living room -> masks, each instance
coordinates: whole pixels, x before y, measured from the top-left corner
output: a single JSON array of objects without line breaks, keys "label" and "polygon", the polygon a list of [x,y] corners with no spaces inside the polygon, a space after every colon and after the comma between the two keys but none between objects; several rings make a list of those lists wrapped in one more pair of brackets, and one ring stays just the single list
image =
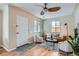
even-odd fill
[{"label": "living room", "polygon": [[[24,55],[29,56],[27,55],[34,56],[34,55],[41,56],[39,55],[48,56],[55,56],[55,55],[59,56],[63,55],[61,56],[67,56],[71,55],[72,56],[76,55],[74,52],[74,50],[71,45],[66,41],[69,39],[71,40],[69,41],[74,41],[75,39],[74,35],[75,36],[77,35],[76,39],[78,37],[79,29],[79,19],[78,21],[79,17],[78,18],[79,10],[79,4],[77,3],[14,3],[10,4],[4,3],[5,4],[0,4],[0,33],[1,31],[0,36],[0,41],[1,51],[0,55],[6,55],[4,56],[11,55]],[[40,52],[39,53],[35,52],[36,50]],[[50,10],[52,7],[52,11]],[[77,55],[79,55],[79,51],[78,53]],[[20,51],[21,53],[17,52]],[[30,48],[28,47],[29,45],[30,47]],[[34,54],[33,52],[34,50]],[[1,52],[2,51],[4,52]]]}]

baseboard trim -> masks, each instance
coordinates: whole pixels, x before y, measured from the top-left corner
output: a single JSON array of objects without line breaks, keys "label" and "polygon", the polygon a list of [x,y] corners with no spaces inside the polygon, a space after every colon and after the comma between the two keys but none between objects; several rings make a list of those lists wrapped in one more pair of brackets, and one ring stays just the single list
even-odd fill
[{"label": "baseboard trim", "polygon": [[9,52],[15,50],[16,48],[9,49],[3,46],[2,46],[5,50]]}]

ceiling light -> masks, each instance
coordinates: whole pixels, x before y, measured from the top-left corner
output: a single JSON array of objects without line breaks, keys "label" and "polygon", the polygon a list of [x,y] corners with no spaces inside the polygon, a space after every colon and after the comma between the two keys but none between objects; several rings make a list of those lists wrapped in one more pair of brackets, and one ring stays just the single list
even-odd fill
[{"label": "ceiling light", "polygon": [[40,11],[42,12],[39,14],[44,15],[44,11]]}]

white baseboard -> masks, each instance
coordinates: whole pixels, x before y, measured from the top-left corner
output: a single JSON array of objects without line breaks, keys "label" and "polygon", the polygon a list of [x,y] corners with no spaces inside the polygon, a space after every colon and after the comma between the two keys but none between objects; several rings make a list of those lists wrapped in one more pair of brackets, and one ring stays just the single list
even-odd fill
[{"label": "white baseboard", "polygon": [[15,50],[16,48],[9,49],[3,46],[2,46],[5,50],[9,52]]}]

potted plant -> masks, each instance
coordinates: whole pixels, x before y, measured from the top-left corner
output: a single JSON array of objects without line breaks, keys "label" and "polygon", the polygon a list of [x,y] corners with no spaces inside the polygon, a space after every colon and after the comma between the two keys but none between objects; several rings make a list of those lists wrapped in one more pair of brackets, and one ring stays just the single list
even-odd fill
[{"label": "potted plant", "polygon": [[71,46],[75,55],[78,56],[79,56],[79,36],[78,36],[74,39],[76,39],[75,42],[70,42],[72,41],[67,40],[68,42]]}]

